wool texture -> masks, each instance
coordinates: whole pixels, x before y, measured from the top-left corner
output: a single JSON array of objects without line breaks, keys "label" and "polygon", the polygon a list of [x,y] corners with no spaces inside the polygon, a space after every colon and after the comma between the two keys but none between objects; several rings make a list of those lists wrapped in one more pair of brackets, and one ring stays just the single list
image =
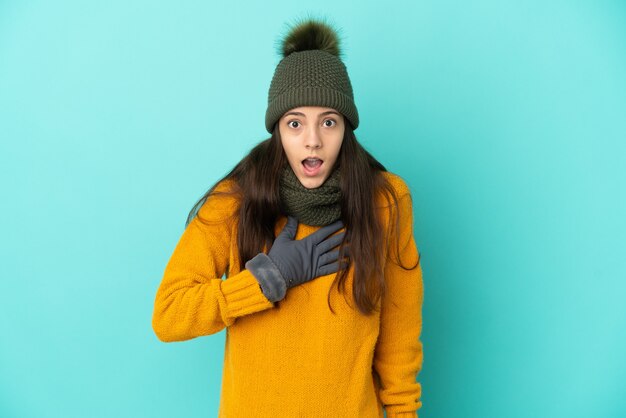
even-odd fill
[{"label": "wool texture", "polygon": [[280,194],[285,213],[296,217],[302,223],[313,226],[322,226],[330,224],[341,218],[341,200],[340,177],[340,169],[336,167],[322,185],[313,189],[306,188],[300,181],[288,163],[283,169],[280,181]]},{"label": "wool texture", "polygon": [[[237,240],[238,216],[229,216],[237,211],[238,199],[234,196],[211,194],[198,212],[204,222],[195,217],[186,227],[167,264],[155,297],[152,326],[158,339],[165,342],[183,341],[226,331],[218,418],[328,417],[351,418],[383,418],[385,410],[387,418],[418,418],[417,410],[421,407],[421,385],[415,380],[422,367],[423,353],[421,340],[423,288],[421,263],[414,269],[405,269],[397,263],[399,256],[404,267],[415,266],[419,258],[412,230],[412,207],[408,187],[399,176],[384,172],[396,190],[399,205],[391,207],[401,217],[397,234],[386,206],[391,205],[383,198],[377,198],[383,228],[391,234],[379,245],[384,261],[384,278],[387,287],[385,296],[371,315],[364,315],[359,311],[353,298],[354,265],[349,269],[345,284],[345,294],[341,294],[334,282],[337,273],[321,276],[288,290],[283,300],[273,303],[265,296],[258,281],[249,270],[240,268]],[[300,224],[294,239],[304,238],[322,227]],[[277,236],[287,222],[287,216],[281,216],[273,228]],[[216,190],[229,190],[233,179],[219,183]],[[214,383],[220,376],[212,375],[208,379]]]}]

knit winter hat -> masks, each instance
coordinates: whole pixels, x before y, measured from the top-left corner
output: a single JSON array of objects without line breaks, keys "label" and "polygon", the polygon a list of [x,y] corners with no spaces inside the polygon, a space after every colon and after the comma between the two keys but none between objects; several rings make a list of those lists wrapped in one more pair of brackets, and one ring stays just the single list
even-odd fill
[{"label": "knit winter hat", "polygon": [[301,106],[319,106],[335,108],[352,124],[353,130],[359,126],[358,112],[354,102],[353,90],[345,65],[340,58],[341,52],[337,33],[328,23],[308,18],[293,26],[281,43],[282,58],[275,70],[270,86],[265,121],[267,132],[272,133],[275,123],[290,109]]}]

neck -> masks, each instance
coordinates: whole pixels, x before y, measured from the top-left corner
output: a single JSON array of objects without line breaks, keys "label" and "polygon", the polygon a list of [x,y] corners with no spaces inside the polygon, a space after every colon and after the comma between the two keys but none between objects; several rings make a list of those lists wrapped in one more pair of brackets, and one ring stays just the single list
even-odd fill
[{"label": "neck", "polygon": [[327,225],[341,218],[341,204],[340,171],[338,168],[334,168],[329,176],[320,187],[312,189],[306,188],[299,180],[293,171],[290,165],[288,163],[283,170],[280,182],[280,193],[284,212],[289,215],[294,216],[302,223],[309,225],[320,226]]}]

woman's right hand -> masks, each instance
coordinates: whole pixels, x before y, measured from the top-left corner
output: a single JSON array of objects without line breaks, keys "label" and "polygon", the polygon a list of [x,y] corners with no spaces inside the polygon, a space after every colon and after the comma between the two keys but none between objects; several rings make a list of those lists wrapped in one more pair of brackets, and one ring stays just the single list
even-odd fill
[{"label": "woman's right hand", "polygon": [[[245,267],[254,275],[267,299],[273,302],[283,299],[288,289],[311,280],[317,277],[337,272],[340,268],[339,257],[339,250],[330,251],[335,247],[340,244],[344,237],[344,232],[326,239],[330,235],[343,227],[343,223],[339,221],[321,228],[305,238],[300,240],[294,240],[296,234],[298,223],[296,218],[289,216],[285,226],[274,242],[268,254],[261,252],[245,263]],[[341,261],[341,268],[347,267],[348,263]],[[346,245],[344,252],[347,257],[349,248]]]},{"label": "woman's right hand", "polygon": [[276,239],[267,255],[277,267],[285,280],[288,288],[299,285],[320,276],[331,274],[339,270],[339,250],[330,251],[342,242],[345,232],[325,238],[344,227],[341,220],[325,226],[306,237],[300,240],[294,240],[297,231],[298,221],[295,217],[289,216],[286,225]]}]

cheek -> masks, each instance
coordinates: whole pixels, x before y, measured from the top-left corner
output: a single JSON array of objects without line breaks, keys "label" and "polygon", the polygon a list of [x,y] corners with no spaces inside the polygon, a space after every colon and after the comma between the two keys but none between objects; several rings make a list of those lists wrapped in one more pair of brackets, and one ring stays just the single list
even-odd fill
[{"label": "cheek", "polygon": [[288,141],[282,140],[281,141],[282,147],[285,153],[289,159],[292,159],[293,157],[293,151],[291,146],[290,146]]},{"label": "cheek", "polygon": [[342,143],[343,142],[342,139],[338,141],[337,142],[335,145],[333,155],[334,153],[335,158],[337,157],[341,149]]},{"label": "cheek", "polygon": [[290,152],[292,151],[287,147],[286,149],[284,146],[284,151],[288,161],[294,170],[296,170],[296,166],[297,168],[301,163],[297,154],[297,153]]},{"label": "cheek", "polygon": [[289,159],[292,163],[293,162],[296,160],[296,155],[291,149],[287,148],[285,148],[285,154],[287,155],[288,161]]}]

